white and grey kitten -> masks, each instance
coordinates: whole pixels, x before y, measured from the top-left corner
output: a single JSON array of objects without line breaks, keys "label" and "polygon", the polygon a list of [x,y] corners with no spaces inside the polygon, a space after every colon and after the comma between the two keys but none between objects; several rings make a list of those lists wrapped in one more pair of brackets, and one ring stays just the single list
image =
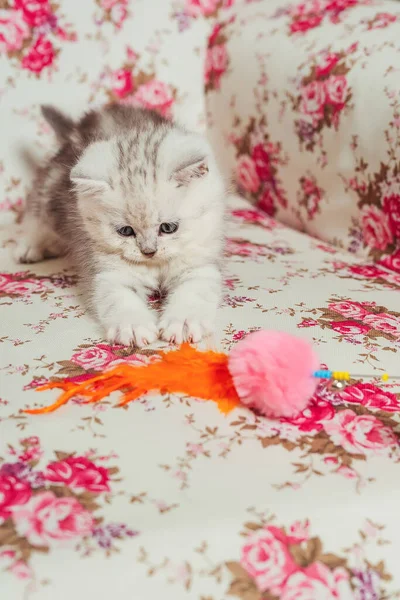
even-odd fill
[{"label": "white and grey kitten", "polygon": [[[225,186],[210,147],[203,137],[186,131],[154,113],[131,107],[117,105],[88,113],[76,123],[52,107],[43,107],[42,112],[57,134],[61,148],[38,173],[37,179],[29,196],[15,255],[20,263],[34,262],[69,252],[78,268],[89,306],[103,327],[108,340],[126,345],[134,343],[138,346],[149,344],[159,338],[178,344],[186,340],[196,342],[213,331],[221,288],[220,262],[222,251]],[[168,295],[160,318],[147,306],[147,297],[154,289]]]}]

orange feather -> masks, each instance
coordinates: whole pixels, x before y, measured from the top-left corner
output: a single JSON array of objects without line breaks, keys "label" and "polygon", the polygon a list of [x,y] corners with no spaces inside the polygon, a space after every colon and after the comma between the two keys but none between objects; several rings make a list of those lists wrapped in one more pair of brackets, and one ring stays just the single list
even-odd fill
[{"label": "orange feather", "polygon": [[146,365],[134,366],[126,363],[77,384],[70,382],[51,382],[38,388],[37,391],[59,388],[65,391],[57,401],[46,407],[35,409],[28,409],[23,412],[30,414],[40,414],[53,412],[76,395],[87,396],[87,403],[98,402],[113,392],[119,390],[124,392],[118,406],[123,406],[150,392],[175,393],[186,394],[195,398],[217,402],[220,412],[227,413],[241,404],[228,369],[228,355],[211,351],[202,352],[187,344],[183,344],[179,349],[167,352],[160,352],[160,359]]}]

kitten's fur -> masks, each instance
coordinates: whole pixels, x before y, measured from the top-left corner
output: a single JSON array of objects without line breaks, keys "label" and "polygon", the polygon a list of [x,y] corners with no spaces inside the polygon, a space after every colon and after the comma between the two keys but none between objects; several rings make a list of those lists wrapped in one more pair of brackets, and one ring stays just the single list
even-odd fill
[{"label": "kitten's fur", "polygon": [[[153,342],[160,334],[164,340],[179,343],[185,340],[198,341],[204,335],[212,332],[220,296],[221,282],[219,263],[221,257],[225,187],[211,150],[203,137],[189,133],[154,113],[126,106],[112,106],[101,110],[89,112],[77,123],[50,107],[43,107],[43,114],[54,129],[60,143],[60,149],[40,171],[29,197],[22,225],[23,233],[17,242],[16,259],[20,262],[34,262],[69,252],[75,261],[90,307],[103,327],[108,340],[128,345],[133,342],[140,346]],[[146,302],[147,295],[155,289],[168,294],[159,323],[155,312],[150,310]],[[173,234],[159,234],[160,223],[179,223],[179,229]],[[116,230],[124,226],[132,226],[137,237],[122,237]],[[142,253],[157,251],[151,259]]]}]

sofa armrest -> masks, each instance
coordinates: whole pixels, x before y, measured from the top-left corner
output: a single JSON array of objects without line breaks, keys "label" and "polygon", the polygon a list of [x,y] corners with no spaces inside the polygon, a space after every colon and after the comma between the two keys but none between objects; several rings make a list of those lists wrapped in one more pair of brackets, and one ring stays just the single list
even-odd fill
[{"label": "sofa armrest", "polygon": [[287,224],[353,252],[359,253],[392,268],[400,270],[400,4],[391,0],[377,2],[369,0],[309,0],[284,6],[275,0],[262,0],[245,5],[229,19],[216,25],[209,38],[205,69],[205,83],[209,134],[225,173],[233,176],[248,199]]}]

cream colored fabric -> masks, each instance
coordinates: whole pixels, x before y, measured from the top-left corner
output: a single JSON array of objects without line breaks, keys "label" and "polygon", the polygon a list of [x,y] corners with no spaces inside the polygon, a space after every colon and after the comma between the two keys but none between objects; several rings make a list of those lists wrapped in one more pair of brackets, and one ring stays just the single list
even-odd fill
[{"label": "cream colored fabric", "polygon": [[375,261],[382,260],[387,267],[400,271],[400,88],[397,56],[400,50],[400,11],[398,2],[359,0],[308,0],[285,5],[269,0],[249,3],[230,18],[219,22],[210,36],[206,72],[207,105],[210,134],[227,173],[232,173],[249,199],[287,224]]}]

